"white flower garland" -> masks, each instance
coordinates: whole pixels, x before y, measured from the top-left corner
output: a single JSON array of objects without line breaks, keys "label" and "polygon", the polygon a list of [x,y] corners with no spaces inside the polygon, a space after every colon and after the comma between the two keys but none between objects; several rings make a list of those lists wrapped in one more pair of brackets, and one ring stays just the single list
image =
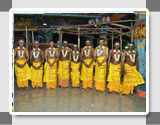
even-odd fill
[{"label": "white flower garland", "polygon": [[20,47],[18,47],[18,56],[22,59],[24,56],[24,47],[22,48],[22,52],[20,51]]},{"label": "white flower garland", "polygon": [[40,49],[38,47],[38,51],[36,56],[35,48],[33,48],[33,56],[34,58],[38,58],[40,53]]},{"label": "white flower garland", "polygon": [[88,46],[85,46],[85,50],[84,50],[86,58],[87,57],[89,57],[90,53],[91,46],[89,46],[88,53],[86,52],[87,50],[86,51],[87,47]]},{"label": "white flower garland", "polygon": [[[65,57],[67,56],[68,50],[65,51],[65,54],[64,51],[65,50],[62,49],[62,56]],[[68,49],[68,47],[66,47],[67,49]],[[65,48],[63,47],[61,48],[63,48]]]},{"label": "white flower garland", "polygon": [[130,50],[127,52],[129,52],[129,56],[131,61],[134,63],[135,63],[135,52],[137,52],[133,50],[133,57]]},{"label": "white flower garland", "polygon": [[100,50],[100,46],[98,46],[97,51],[97,56],[100,56],[102,54],[105,47],[103,45],[101,52]]},{"label": "white flower garland", "polygon": [[[74,62],[77,62],[78,58],[79,60],[79,55],[76,56],[78,57],[76,59],[75,56],[75,51],[73,51],[73,55],[74,53],[73,58]],[[78,55],[79,53],[77,50],[77,52]]]},{"label": "white flower garland", "polygon": [[[114,58],[116,62],[119,62],[120,56],[119,52],[120,54],[120,50],[119,49],[117,53],[116,51],[114,48],[113,52],[116,52],[116,54],[114,54]],[[117,56],[118,53],[118,58]]]},{"label": "white flower garland", "polygon": [[50,52],[49,50],[50,57],[54,57],[55,52],[55,48],[53,48],[53,53],[51,52],[51,48],[49,48]]}]

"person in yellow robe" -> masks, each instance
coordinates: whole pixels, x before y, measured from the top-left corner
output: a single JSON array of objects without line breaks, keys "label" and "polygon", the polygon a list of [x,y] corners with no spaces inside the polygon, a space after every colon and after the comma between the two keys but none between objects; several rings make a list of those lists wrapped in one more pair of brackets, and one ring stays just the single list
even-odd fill
[{"label": "person in yellow robe", "polygon": [[39,42],[37,41],[35,41],[33,50],[30,51],[30,57],[31,69],[30,67],[31,73],[31,79],[29,79],[33,82],[31,84],[33,88],[33,89],[43,87],[43,66],[44,58],[44,54],[43,49],[42,51],[39,47]]},{"label": "person in yellow robe", "polygon": [[72,49],[68,48],[68,42],[65,40],[64,39],[63,45],[61,49],[59,49],[59,55],[60,53],[59,60],[58,75],[58,86],[61,87],[67,87],[68,89],[69,85],[70,75],[69,69],[70,71],[70,58],[71,50]]},{"label": "person in yellow robe", "polygon": [[123,69],[123,55],[121,50],[119,50],[120,44],[119,46],[119,42],[117,42],[114,44],[114,48],[116,49],[111,50],[109,54],[108,67],[110,68],[107,68],[108,76],[107,81],[109,82],[107,86],[107,87],[109,90],[110,91],[107,93],[111,93],[113,91],[119,94],[120,90],[121,77]]},{"label": "person in yellow robe", "polygon": [[145,82],[143,78],[139,72],[138,71],[138,52],[134,50],[134,45],[135,44],[131,43],[129,45],[129,50],[127,51],[125,51],[124,56],[124,63],[125,61],[124,70],[123,86],[123,89],[122,94],[125,95],[129,94],[133,94],[134,87],[138,86],[139,85],[144,84]]},{"label": "person in yellow robe", "polygon": [[95,83],[94,88],[95,86],[96,90],[105,91],[106,79],[106,75],[107,71],[106,73],[107,63],[106,61],[108,57],[108,47],[105,47],[104,44],[104,39],[100,39],[99,41],[99,45],[100,46],[96,47],[95,52],[95,58],[96,62],[95,67],[95,78],[94,76]]},{"label": "person in yellow robe", "polygon": [[46,87],[47,89],[52,88],[53,88],[53,89],[57,87],[57,64],[59,56],[58,50],[55,48],[54,47],[54,42],[52,41],[50,42],[50,46],[47,50],[46,48],[45,55],[45,57],[46,61],[44,67],[44,77],[43,82],[46,82]]},{"label": "person in yellow robe", "polygon": [[29,58],[28,49],[24,47],[24,40],[21,39],[19,40],[18,41],[19,46],[14,49],[14,61],[15,73],[17,82],[18,90],[21,88],[24,88],[25,91],[28,86],[28,81],[30,78],[30,71],[29,67],[27,63]]},{"label": "person in yellow robe", "polygon": [[71,54],[71,69],[70,67],[71,71],[70,69],[71,73],[72,87],[72,88],[77,87],[79,88],[80,80],[80,53],[77,48],[77,45],[74,45],[73,48],[73,50]]},{"label": "person in yellow robe", "polygon": [[82,88],[84,89],[88,88],[92,88],[93,82],[93,69],[95,64],[94,59],[94,48],[90,46],[90,40],[86,40],[85,45],[86,43],[86,46],[82,48],[81,56],[82,62],[81,76],[82,84]]}]

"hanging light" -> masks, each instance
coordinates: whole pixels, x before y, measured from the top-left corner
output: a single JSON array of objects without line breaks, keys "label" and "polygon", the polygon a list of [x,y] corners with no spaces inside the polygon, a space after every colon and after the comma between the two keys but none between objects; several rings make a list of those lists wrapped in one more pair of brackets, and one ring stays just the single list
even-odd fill
[{"label": "hanging light", "polygon": [[45,26],[48,24],[44,23],[42,24]]}]

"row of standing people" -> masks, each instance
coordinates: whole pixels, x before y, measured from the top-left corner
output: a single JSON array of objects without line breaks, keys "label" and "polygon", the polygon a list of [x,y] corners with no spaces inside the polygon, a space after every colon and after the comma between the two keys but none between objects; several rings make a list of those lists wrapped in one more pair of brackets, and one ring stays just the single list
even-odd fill
[{"label": "row of standing people", "polygon": [[[134,46],[133,43],[130,43],[130,50],[123,52],[118,48],[120,47],[118,41],[114,45],[114,49],[108,53],[108,47],[104,47],[104,39],[99,39],[99,45],[95,49],[90,46],[90,39],[85,41],[86,46],[82,48],[81,53],[78,49],[77,45],[74,45],[72,50],[67,46],[68,42],[63,40],[63,46],[59,49],[54,48],[54,43],[52,40],[50,43],[50,47],[45,50],[45,54],[39,47],[38,41],[35,42],[33,50],[30,51],[30,60],[29,55],[27,48],[24,47],[24,40],[18,40],[19,45],[14,51],[14,57],[15,71],[17,82],[18,89],[24,87],[25,90],[28,85],[28,80],[31,80],[31,84],[33,89],[43,87],[43,82],[46,82],[46,88],[57,88],[57,73],[58,75],[58,87],[69,87],[69,82],[71,77],[72,87],[79,87],[80,81],[82,79],[82,89],[91,88],[92,90],[93,81],[95,82],[94,86],[96,90],[105,91],[106,80],[109,82],[107,86],[110,94],[113,90],[117,93],[121,92],[120,91],[121,77],[123,74],[123,85],[122,94],[133,94],[134,87],[145,83],[142,77],[138,71],[138,52],[134,50]],[[27,63],[29,59],[30,61],[31,65],[30,69]],[[44,59],[46,60],[43,68]],[[105,77],[108,72],[108,78]],[[43,74],[43,70],[44,68],[44,77]],[[93,71],[95,66],[95,72]]]}]

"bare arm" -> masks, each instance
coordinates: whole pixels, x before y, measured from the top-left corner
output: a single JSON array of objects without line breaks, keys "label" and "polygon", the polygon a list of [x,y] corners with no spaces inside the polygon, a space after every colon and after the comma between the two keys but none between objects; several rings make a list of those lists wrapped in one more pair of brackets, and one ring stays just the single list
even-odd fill
[{"label": "bare arm", "polygon": [[123,70],[124,69],[123,56],[123,52],[121,50],[121,75]]},{"label": "bare arm", "polygon": [[16,58],[17,48],[15,48],[14,51],[14,62],[16,65]]},{"label": "bare arm", "polygon": [[33,50],[31,50],[30,53],[30,62],[32,65],[32,61],[33,55],[32,54]]},{"label": "bare arm", "polygon": [[29,58],[29,53],[27,47],[25,50],[26,60],[26,64],[28,62]]},{"label": "bare arm", "polygon": [[45,62],[44,61],[44,51],[42,50],[41,49],[42,59],[41,63]]},{"label": "bare arm", "polygon": [[110,50],[108,62],[108,69],[110,64],[111,58],[111,56],[112,50]]}]

